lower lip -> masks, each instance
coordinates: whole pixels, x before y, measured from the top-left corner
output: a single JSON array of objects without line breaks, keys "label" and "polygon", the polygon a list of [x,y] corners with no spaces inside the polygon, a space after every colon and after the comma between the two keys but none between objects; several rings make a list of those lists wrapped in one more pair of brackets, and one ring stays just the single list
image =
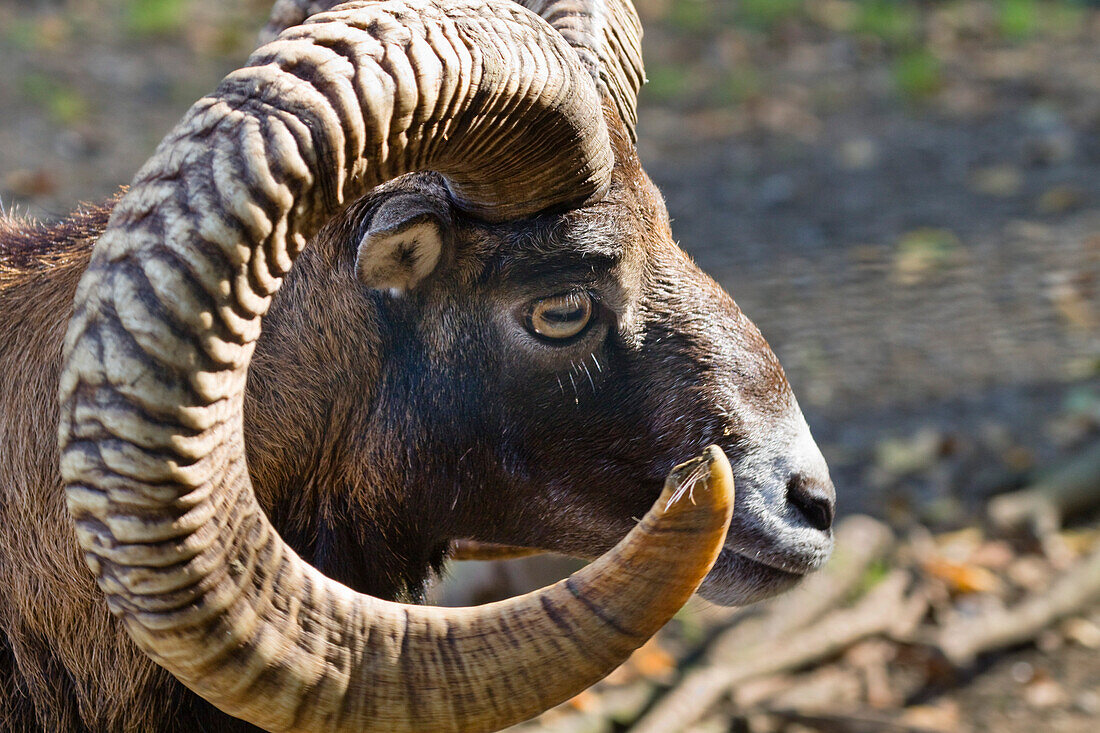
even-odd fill
[{"label": "lower lip", "polygon": [[759,568],[764,569],[781,577],[785,577],[795,580],[799,579],[811,572],[809,568],[802,570],[794,570],[753,557],[747,555],[728,548],[723,548],[720,555],[725,555],[727,560],[731,560],[735,559],[739,561],[748,563]]},{"label": "lower lip", "polygon": [[806,574],[780,569],[733,551],[729,548],[723,548],[705,587],[700,590],[702,596],[724,606],[746,606],[775,596],[788,590],[798,584]]}]

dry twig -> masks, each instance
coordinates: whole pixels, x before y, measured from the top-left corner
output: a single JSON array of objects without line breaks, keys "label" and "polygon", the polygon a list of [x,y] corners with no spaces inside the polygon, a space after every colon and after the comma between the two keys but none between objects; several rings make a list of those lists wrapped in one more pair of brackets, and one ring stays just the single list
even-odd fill
[{"label": "dry twig", "polygon": [[870,711],[846,712],[806,712],[795,710],[778,709],[767,711],[771,715],[790,723],[799,723],[810,726],[821,733],[937,733],[932,729],[915,726],[900,722],[890,716]]},{"label": "dry twig", "polygon": [[887,553],[894,541],[893,532],[884,524],[867,516],[857,515],[843,520],[836,528],[836,543],[833,558],[823,570],[810,576],[797,588],[769,604],[759,615],[748,618],[715,638],[708,649],[707,658],[714,664],[720,664],[749,645],[755,645],[764,640],[778,638],[810,623],[841,603],[850,596],[863,580],[868,568]]},{"label": "dry twig", "polygon": [[665,697],[659,705],[675,709],[678,705],[677,700],[695,700],[696,691],[706,689],[715,701],[728,689],[728,685],[716,685],[720,677],[712,674],[714,667],[724,665],[748,646],[755,647],[767,640],[781,637],[808,624],[840,603],[851,594],[862,580],[869,566],[884,555],[893,544],[894,536],[887,526],[867,516],[853,516],[840,523],[836,531],[836,547],[833,558],[822,571],[807,578],[798,588],[770,603],[759,615],[748,618],[717,636],[711,643],[707,653],[708,667],[687,674]]},{"label": "dry twig", "polygon": [[1041,594],[1033,595],[1010,609],[957,621],[942,629],[936,638],[936,645],[955,665],[964,666],[970,664],[979,654],[1021,643],[1033,638],[1042,630],[1062,619],[1080,611],[1100,596],[1100,546],[1057,579],[1051,587]]},{"label": "dry twig", "polygon": [[1100,506],[1100,442],[1056,468],[1045,473],[1032,485],[1022,490],[997,497],[990,501],[988,508],[989,517],[994,526],[1003,531],[1027,529],[1041,537],[1058,530],[1064,518],[1075,513],[1087,511]]},{"label": "dry twig", "polygon": [[735,657],[718,666],[709,667],[691,674],[632,728],[635,733],[672,733],[686,729],[702,715],[734,685],[752,678],[803,667],[813,662],[833,656],[857,641],[875,635],[895,631],[899,619],[912,619],[915,615],[905,594],[910,578],[905,570],[894,570],[852,608],[834,612],[819,622],[789,635],[783,639],[756,643],[739,650]]}]

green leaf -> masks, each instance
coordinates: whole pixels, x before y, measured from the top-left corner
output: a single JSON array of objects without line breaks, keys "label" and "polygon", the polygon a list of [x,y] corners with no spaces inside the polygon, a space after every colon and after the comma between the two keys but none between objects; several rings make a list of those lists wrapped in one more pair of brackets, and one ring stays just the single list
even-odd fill
[{"label": "green leaf", "polygon": [[188,0],[128,0],[125,10],[125,26],[130,33],[136,36],[158,36],[177,33],[185,24]]}]

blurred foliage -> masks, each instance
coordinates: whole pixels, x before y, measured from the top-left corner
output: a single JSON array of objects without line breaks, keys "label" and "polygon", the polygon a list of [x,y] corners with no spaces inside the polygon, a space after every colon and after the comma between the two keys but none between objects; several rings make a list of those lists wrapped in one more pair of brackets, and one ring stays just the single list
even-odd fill
[{"label": "blurred foliage", "polygon": [[805,10],[805,0],[743,0],[740,4],[740,12],[742,19],[747,25],[767,27],[797,15]]},{"label": "blurred foliage", "polygon": [[1036,0],[998,0],[998,24],[1001,32],[1006,38],[1015,39],[1025,38],[1036,32],[1038,9]]},{"label": "blurred foliage", "polygon": [[666,63],[647,71],[648,82],[646,88],[646,92],[649,97],[658,101],[673,101],[690,88],[692,76],[691,68],[686,65],[671,63]]},{"label": "blurred foliage", "polygon": [[267,17],[272,0],[238,0],[232,3],[213,3],[209,0],[59,0],[37,5],[31,11],[5,12],[0,5],[0,42],[22,51],[73,51],[73,43],[79,39],[89,39],[98,44],[110,44],[120,40],[177,43],[180,39],[193,51],[203,57],[247,54],[255,45],[257,30]]},{"label": "blurred foliage", "polygon": [[126,29],[135,36],[159,36],[177,33],[186,23],[188,0],[126,0],[123,8]]},{"label": "blurred foliage", "polygon": [[[944,36],[960,40],[977,36],[988,42],[1015,45],[1046,35],[1062,36],[1082,32],[1085,8],[1100,5],[1100,0],[733,0],[635,0],[648,33],[666,33],[688,42],[672,59],[647,57],[647,69],[652,83],[646,94],[653,100],[672,103],[735,105],[750,101],[769,85],[754,65],[761,63],[748,53],[732,59],[724,50],[739,39],[764,37],[767,43],[783,45],[820,30],[845,33],[861,43],[861,52],[885,62],[899,98],[921,103],[944,88]],[[698,67],[709,64],[717,70],[700,80]]]},{"label": "blurred foliage", "polygon": [[764,85],[756,68],[746,65],[731,68],[714,90],[713,101],[720,105],[740,104],[762,93]]},{"label": "blurred foliage", "polygon": [[40,32],[40,23],[30,18],[15,18],[3,29],[3,41],[22,51],[30,50],[47,46],[47,41]]},{"label": "blurred foliage", "polygon": [[669,9],[667,20],[670,26],[681,31],[692,32],[702,32],[711,27],[717,14],[714,4],[701,0],[681,0],[672,4]]},{"label": "blurred foliage", "polygon": [[866,0],[857,4],[858,10],[854,30],[858,33],[869,35],[897,45],[912,45],[920,43],[921,21],[917,4],[890,0]]},{"label": "blurred foliage", "polygon": [[37,104],[47,112],[54,121],[63,125],[79,122],[87,115],[89,108],[86,98],[74,87],[46,74],[34,73],[25,76],[22,80],[22,90],[28,99]]},{"label": "blurred foliage", "polygon": [[878,559],[870,564],[860,579],[850,596],[851,601],[865,594],[884,580],[889,575],[891,568],[891,564],[884,559]]},{"label": "blurred foliage", "polygon": [[891,69],[896,88],[904,96],[909,99],[919,99],[927,97],[938,91],[942,85],[941,61],[926,48],[917,48],[905,52],[898,56],[893,63]]},{"label": "blurred foliage", "polygon": [[994,17],[1000,31],[1006,38],[1019,39],[1042,30],[1050,21],[1078,17],[1083,8],[1100,6],[1100,0],[732,0],[636,0],[646,24],[663,21],[671,28],[688,33],[713,31],[724,25],[770,30],[787,21],[810,21],[833,26],[840,25],[856,31],[903,43],[914,39],[921,31],[921,20],[930,13],[942,11],[953,12],[966,6],[981,6]]},{"label": "blurred foliage", "polygon": [[953,264],[962,245],[957,235],[949,230],[926,227],[907,232],[902,235],[896,245],[894,273],[895,280],[904,285],[910,285],[918,283]]}]

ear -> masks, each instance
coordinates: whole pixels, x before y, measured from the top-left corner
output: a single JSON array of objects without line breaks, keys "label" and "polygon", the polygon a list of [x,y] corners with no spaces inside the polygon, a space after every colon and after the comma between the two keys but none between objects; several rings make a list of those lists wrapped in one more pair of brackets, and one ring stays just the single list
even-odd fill
[{"label": "ear", "polygon": [[441,259],[449,219],[445,205],[427,196],[417,193],[401,193],[388,198],[377,208],[359,245],[356,263],[356,269],[359,280],[368,287],[400,293],[414,288],[436,269]]}]

